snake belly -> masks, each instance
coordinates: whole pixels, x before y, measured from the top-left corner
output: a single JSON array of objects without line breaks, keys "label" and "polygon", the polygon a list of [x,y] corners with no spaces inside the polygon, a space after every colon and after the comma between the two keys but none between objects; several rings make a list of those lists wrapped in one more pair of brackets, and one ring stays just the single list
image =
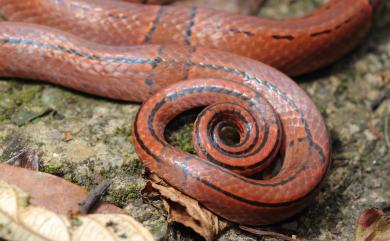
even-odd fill
[{"label": "snake belly", "polygon": [[[310,17],[283,22],[258,19],[265,26],[257,28],[254,35],[246,34],[244,29],[255,22],[255,18],[234,16],[243,28],[214,43],[230,40],[239,33],[244,36],[228,44],[215,46],[199,39],[200,31],[208,33],[199,20],[205,14],[210,17],[218,14],[212,10],[135,5],[101,0],[87,1],[77,0],[47,1],[31,0],[27,2],[0,0],[0,13],[9,20],[32,22],[55,26],[68,32],[31,23],[0,22],[0,55],[4,61],[0,62],[0,76],[43,80],[91,94],[117,99],[144,103],[137,115],[134,126],[133,140],[136,151],[147,167],[174,187],[197,200],[208,209],[230,221],[242,224],[253,225],[272,224],[289,218],[306,207],[315,196],[328,171],[330,163],[330,148],[328,132],[320,113],[308,96],[288,77],[274,68],[252,59],[223,51],[209,49],[201,46],[230,50],[223,46],[244,46],[246,42],[241,40],[256,36],[268,36],[258,47],[265,53],[262,58],[291,74],[306,72],[332,61],[360,41],[371,24],[372,6],[369,1],[358,0],[351,8],[341,10],[337,1],[332,1]],[[167,124],[176,116],[185,110],[206,106],[195,123],[194,144],[200,156],[195,156],[173,147],[165,140],[164,131]],[[283,163],[279,172],[271,178],[258,181],[247,176],[265,169],[275,157]],[[237,144],[229,145],[222,140],[220,133],[226,127],[237,129],[240,138]],[[172,30],[160,30],[160,25],[167,27],[163,19],[180,15],[183,19],[173,21],[180,34]],[[309,44],[313,49],[303,50],[298,54],[292,54],[287,43],[296,43],[295,47],[308,43],[309,39],[318,39]],[[100,44],[139,44],[156,42],[164,43],[132,46],[111,46]],[[351,33],[358,33],[349,44],[343,43]],[[342,50],[327,54],[330,47],[342,46]],[[319,26],[326,28],[332,27],[332,31],[319,32]],[[219,13],[225,21],[233,15]],[[313,56],[324,57],[312,65]],[[125,39],[121,34],[125,28],[130,28]],[[184,14],[167,14],[174,9]],[[269,26],[279,29],[277,35]],[[318,38],[307,38],[317,32]],[[334,34],[338,28],[344,33]],[[162,36],[173,36],[168,41]],[[190,10],[190,20],[185,12]],[[294,58],[292,63],[286,53]],[[339,1],[350,4],[350,0]],[[242,50],[233,52],[243,54]],[[297,63],[308,64],[303,67]]]}]

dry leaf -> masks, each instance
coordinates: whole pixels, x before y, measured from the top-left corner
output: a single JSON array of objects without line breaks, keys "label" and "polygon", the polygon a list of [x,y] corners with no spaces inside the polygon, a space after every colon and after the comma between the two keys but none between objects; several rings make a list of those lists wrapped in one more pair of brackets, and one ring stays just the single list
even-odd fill
[{"label": "dry leaf", "polygon": [[[31,171],[26,169],[12,166],[5,164],[0,164],[0,179],[6,182],[17,186],[21,189],[29,194],[31,198],[31,204],[38,206],[42,206],[54,212],[63,214],[78,213],[79,209],[79,204],[88,196],[89,192],[86,190],[76,185],[56,176],[44,173]],[[123,210],[113,205],[102,202],[99,202],[93,213],[125,213]]]},{"label": "dry leaf", "polygon": [[83,241],[92,240],[97,241],[104,240],[153,241],[152,235],[139,223],[129,216],[121,214],[94,214],[76,217],[69,219],[65,215],[60,215],[43,208],[28,205],[28,195],[18,188],[0,180],[0,238],[17,241]]},{"label": "dry leaf", "polygon": [[73,138],[72,132],[68,131],[67,131],[65,132],[64,132],[63,136],[63,140],[66,142],[68,142],[74,139]]},{"label": "dry leaf", "polygon": [[36,149],[35,149],[31,147],[26,147],[28,148],[25,148],[18,154],[5,162],[7,164],[15,166],[21,167],[32,170],[37,171],[39,166],[38,157]]},{"label": "dry leaf", "polygon": [[390,241],[390,217],[386,216],[382,210],[373,208],[374,209],[368,209],[363,212],[359,217],[357,222],[356,237],[355,241]]},{"label": "dry leaf", "polygon": [[150,193],[155,191],[159,193],[163,200],[164,206],[168,213],[168,222],[178,222],[192,229],[208,241],[214,240],[219,234],[229,226],[229,223],[223,220],[208,210],[199,205],[199,202],[171,187],[161,179],[155,175],[151,174],[150,177],[150,181],[145,189],[146,192]]}]

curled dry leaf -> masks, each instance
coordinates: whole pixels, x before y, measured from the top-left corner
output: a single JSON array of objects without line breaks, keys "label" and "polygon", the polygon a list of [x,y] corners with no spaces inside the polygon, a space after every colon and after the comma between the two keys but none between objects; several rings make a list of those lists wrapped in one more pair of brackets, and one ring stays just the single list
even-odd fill
[{"label": "curled dry leaf", "polygon": [[39,166],[38,157],[38,155],[36,149],[31,147],[26,147],[19,153],[15,156],[5,162],[7,164],[15,166],[21,167],[32,170],[37,171]]},{"label": "curled dry leaf", "polygon": [[199,205],[199,202],[171,187],[156,175],[152,174],[150,177],[150,181],[144,190],[144,193],[150,193],[157,192],[162,198],[164,206],[168,213],[168,222],[178,222],[190,228],[200,235],[206,240],[209,241],[213,240],[223,231],[229,226],[229,223],[223,220],[208,210]]},{"label": "curled dry leaf", "polygon": [[[17,186],[25,192],[29,194],[31,198],[31,204],[38,206],[42,206],[53,212],[64,214],[75,213],[79,213],[79,205],[89,194],[87,190],[56,176],[44,173],[32,171],[22,168],[12,166],[5,164],[0,164],[0,179],[6,182]],[[102,202],[99,202],[96,206],[94,213],[125,213],[123,210],[113,205]]]},{"label": "curled dry leaf", "polygon": [[356,241],[390,241],[390,217],[386,216],[382,210],[373,208],[374,209],[368,209],[363,212],[359,217],[357,222],[356,235]]},{"label": "curled dry leaf", "polygon": [[28,240],[33,241],[84,241],[95,240],[93,241],[106,240],[153,241],[152,235],[139,223],[129,216],[121,214],[93,214],[84,216],[74,217],[70,219],[63,215],[59,215],[44,208],[28,205],[28,195],[20,189],[3,181],[0,181],[0,237],[7,240],[22,241]]}]

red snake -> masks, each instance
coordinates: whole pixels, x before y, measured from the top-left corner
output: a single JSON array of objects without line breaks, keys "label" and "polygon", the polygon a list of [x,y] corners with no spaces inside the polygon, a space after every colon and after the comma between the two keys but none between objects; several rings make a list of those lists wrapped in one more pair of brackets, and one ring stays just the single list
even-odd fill
[{"label": "red snake", "polygon": [[[281,21],[229,14],[209,9],[136,4],[110,0],[0,0],[0,14],[11,22],[0,23],[0,76],[6,76],[44,80],[92,94],[129,101],[145,102],[136,116],[133,138],[135,149],[147,168],[154,172],[174,187],[194,198],[211,211],[233,222],[250,225],[270,224],[281,221],[301,211],[313,199],[326,175],[330,164],[330,147],[328,133],[321,115],[306,93],[289,78],[277,70],[257,61],[258,59],[291,75],[301,74],[329,64],[349,51],[359,43],[369,30],[375,10],[379,4],[379,0],[332,0],[308,16]],[[195,123],[193,138],[199,157],[172,147],[164,137],[165,126],[182,111],[205,106]],[[265,180],[252,179],[248,176],[263,170],[275,158],[282,160],[282,167],[277,175]],[[236,143],[226,143],[221,133],[234,129],[240,137]],[[34,24],[50,25],[61,30]]]}]

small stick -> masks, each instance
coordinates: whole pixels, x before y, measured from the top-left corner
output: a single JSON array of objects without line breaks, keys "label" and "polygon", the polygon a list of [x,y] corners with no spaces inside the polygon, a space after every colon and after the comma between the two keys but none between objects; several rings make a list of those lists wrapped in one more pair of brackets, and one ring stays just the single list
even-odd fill
[{"label": "small stick", "polygon": [[298,239],[292,238],[282,234],[276,232],[268,231],[261,230],[245,226],[240,225],[239,228],[245,231],[260,237],[266,236],[267,237],[271,237],[281,239],[287,241],[299,241]]},{"label": "small stick", "polygon": [[82,214],[86,214],[90,212],[90,211],[94,206],[100,199],[102,195],[106,192],[108,188],[111,184],[111,182],[104,180],[97,186],[90,191],[90,193],[84,201],[79,204],[80,213]]}]

